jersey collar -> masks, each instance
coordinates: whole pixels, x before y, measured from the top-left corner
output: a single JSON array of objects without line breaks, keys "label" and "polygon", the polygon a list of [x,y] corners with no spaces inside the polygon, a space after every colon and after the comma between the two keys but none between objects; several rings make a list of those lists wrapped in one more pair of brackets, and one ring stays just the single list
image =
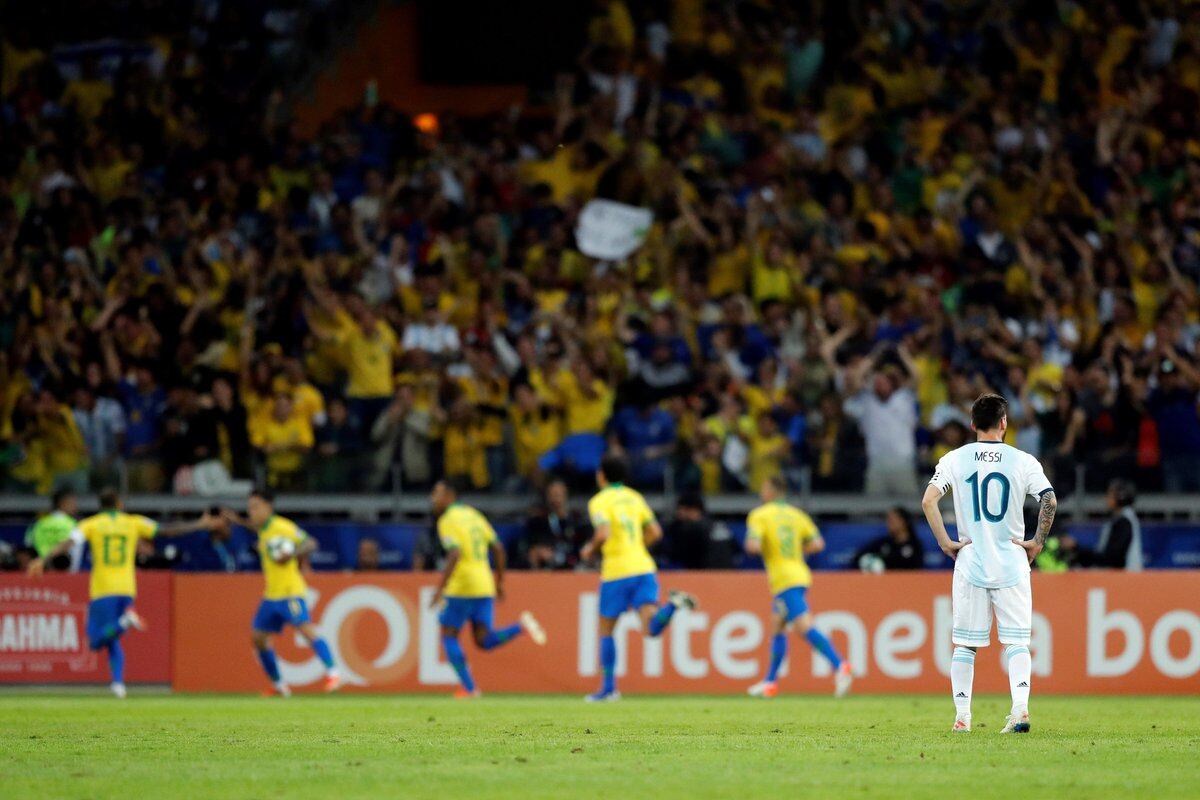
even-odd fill
[{"label": "jersey collar", "polygon": [[276,515],[272,513],[267,519],[264,523],[259,529],[259,533],[261,533],[267,529],[270,525],[274,519]]}]

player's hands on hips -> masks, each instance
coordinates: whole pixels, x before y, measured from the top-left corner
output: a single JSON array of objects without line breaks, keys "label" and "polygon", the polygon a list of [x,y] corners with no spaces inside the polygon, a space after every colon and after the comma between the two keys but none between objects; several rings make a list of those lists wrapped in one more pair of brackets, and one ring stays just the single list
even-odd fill
[{"label": "player's hands on hips", "polygon": [[1031,564],[1043,549],[1044,545],[1033,539],[1027,540],[1019,540],[1015,538],[1011,540],[1026,551],[1028,560]]},{"label": "player's hands on hips", "polygon": [[957,541],[951,540],[946,543],[941,545],[941,549],[943,553],[952,559],[956,559],[958,553],[961,549],[970,544],[970,540]]}]

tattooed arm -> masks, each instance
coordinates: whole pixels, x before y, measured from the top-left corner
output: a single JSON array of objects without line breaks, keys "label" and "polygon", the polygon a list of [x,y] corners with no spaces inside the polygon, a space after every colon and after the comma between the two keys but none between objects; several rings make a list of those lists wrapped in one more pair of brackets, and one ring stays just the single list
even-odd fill
[{"label": "tattooed arm", "polygon": [[1030,563],[1034,560],[1043,548],[1056,514],[1057,502],[1054,491],[1050,489],[1040,495],[1040,505],[1037,526],[1033,539],[1029,540],[1018,541],[1017,543],[1026,550]]}]

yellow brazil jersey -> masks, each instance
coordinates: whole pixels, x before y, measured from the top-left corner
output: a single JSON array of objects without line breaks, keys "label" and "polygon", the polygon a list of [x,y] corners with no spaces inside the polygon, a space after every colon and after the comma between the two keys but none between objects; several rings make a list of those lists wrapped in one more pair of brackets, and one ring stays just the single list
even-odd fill
[{"label": "yellow brazil jersey", "polygon": [[602,546],[602,559],[601,580],[606,581],[656,572],[656,564],[647,549],[644,538],[644,528],[655,520],[655,516],[640,493],[620,484],[611,484],[593,497],[589,502],[588,510],[593,526],[608,525],[608,535]]},{"label": "yellow brazil jersey", "polygon": [[437,527],[439,539],[446,550],[458,550],[459,558],[443,592],[447,597],[470,598],[491,597],[495,596],[495,583],[489,560],[490,545],[497,540],[495,532],[485,517],[474,508],[455,502],[445,510],[438,520]]},{"label": "yellow brazil jersey", "polygon": [[259,554],[265,581],[264,592],[264,599],[277,600],[305,596],[307,592],[307,585],[301,573],[298,559],[293,558],[282,564],[277,563],[267,554],[267,543],[277,537],[289,538],[298,545],[307,539],[307,534],[292,521],[273,514],[258,531],[257,549]]},{"label": "yellow brazil jersey", "polygon": [[804,559],[803,545],[818,536],[818,530],[809,515],[797,508],[780,500],[759,506],[750,513],[747,520],[747,537],[760,541],[762,549],[762,556],[768,575],[770,590],[773,595],[793,587],[808,587],[812,581],[811,573]]},{"label": "yellow brazil jersey", "polygon": [[378,321],[374,330],[369,336],[358,325],[352,323],[342,331],[338,342],[348,378],[346,393],[349,398],[370,398],[391,396],[393,388],[393,358],[399,351],[398,339],[391,327],[384,322]]},{"label": "yellow brazil jersey", "polygon": [[92,562],[90,581],[90,595],[92,599],[109,596],[136,596],[135,565],[139,539],[152,539],[157,531],[157,523],[145,517],[116,511],[104,511],[80,522],[78,528],[90,547]]}]

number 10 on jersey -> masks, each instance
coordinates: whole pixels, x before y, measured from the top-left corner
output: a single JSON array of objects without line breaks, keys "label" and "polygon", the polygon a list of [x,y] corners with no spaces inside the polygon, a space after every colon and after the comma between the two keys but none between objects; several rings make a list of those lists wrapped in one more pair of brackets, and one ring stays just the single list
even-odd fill
[{"label": "number 10 on jersey", "polygon": [[[978,471],[965,480],[972,488],[972,504],[974,521],[979,522],[981,518],[994,523],[1002,521],[1007,511],[1010,497],[1010,483],[1006,475],[998,472],[989,473],[980,480]],[[991,512],[990,493],[993,484],[999,484],[999,510],[995,513]]]}]

